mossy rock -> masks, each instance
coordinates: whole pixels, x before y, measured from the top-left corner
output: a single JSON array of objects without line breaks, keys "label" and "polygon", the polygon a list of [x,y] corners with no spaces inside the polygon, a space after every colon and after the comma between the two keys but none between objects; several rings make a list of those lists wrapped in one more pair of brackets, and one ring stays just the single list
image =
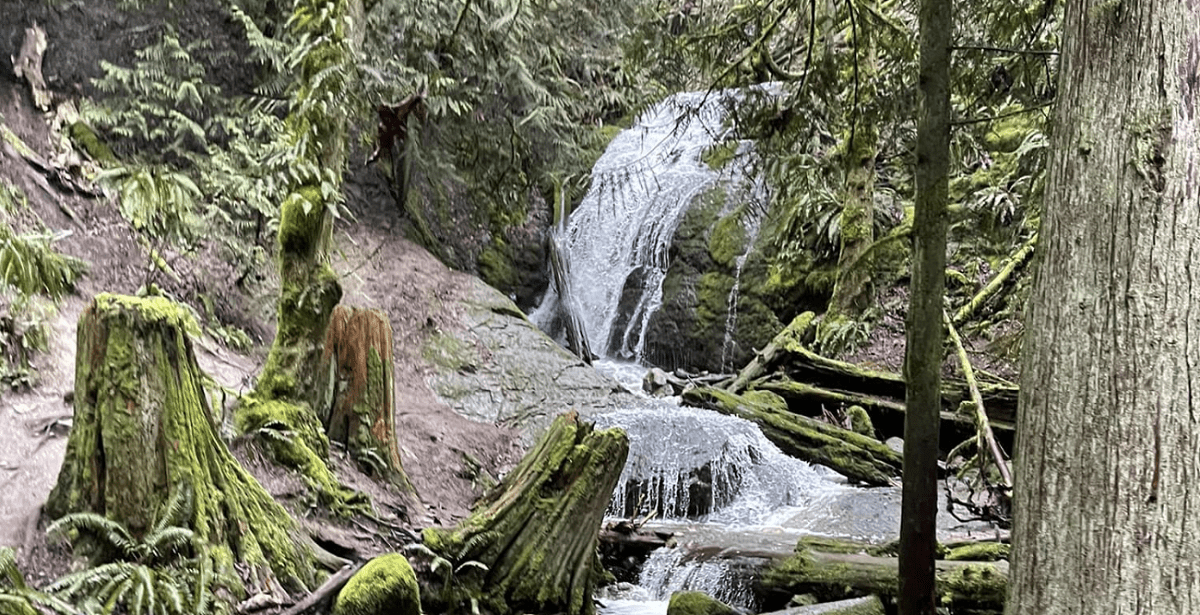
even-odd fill
[{"label": "mossy rock", "polygon": [[747,251],[747,234],[742,218],[745,210],[744,206],[736,209],[731,213],[719,219],[709,235],[708,246],[708,251],[713,260],[721,266],[730,269],[736,268],[736,259]]},{"label": "mossy rock", "polygon": [[870,416],[862,406],[854,405],[846,410],[851,426],[851,430],[862,435],[870,437],[874,437],[874,428]]},{"label": "mossy rock", "polygon": [[421,611],[418,586],[415,573],[405,557],[397,552],[374,558],[354,575],[336,597],[332,611],[333,615],[419,615]]},{"label": "mossy rock", "polygon": [[667,615],[736,615],[736,611],[731,607],[713,598],[702,592],[692,591],[679,591],[671,595],[667,609]]}]

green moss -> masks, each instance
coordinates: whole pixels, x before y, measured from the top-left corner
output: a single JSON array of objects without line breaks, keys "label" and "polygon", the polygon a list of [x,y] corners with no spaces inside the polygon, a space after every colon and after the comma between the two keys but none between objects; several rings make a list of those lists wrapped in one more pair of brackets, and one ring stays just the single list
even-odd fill
[{"label": "green moss", "polygon": [[461,340],[451,335],[441,332],[437,332],[429,336],[422,348],[422,357],[431,364],[453,371],[457,371],[467,368],[476,364],[478,359],[477,353],[474,347],[469,346]]},{"label": "green moss", "polygon": [[1009,558],[1010,552],[1010,545],[997,542],[979,542],[950,549],[943,559],[954,561],[995,561]]},{"label": "green moss", "polygon": [[671,595],[667,609],[667,615],[736,615],[736,610],[702,592],[694,591],[677,591]]},{"label": "green moss", "polygon": [[516,272],[506,243],[496,240],[482,251],[477,258],[477,264],[480,276],[486,283],[504,292],[511,292],[519,285],[519,277]]},{"label": "green moss", "polygon": [[851,423],[851,430],[859,434],[869,437],[874,437],[874,428],[870,417],[866,410],[858,405],[853,405],[846,411]]},{"label": "green moss", "polygon": [[291,254],[305,256],[315,253],[322,238],[325,221],[325,204],[318,187],[312,186],[304,186],[291,193],[281,207],[278,237],[281,254]]},{"label": "green moss", "polygon": [[815,331],[812,323],[816,317],[815,312],[807,311],[796,316],[788,325],[775,339],[776,343],[786,350],[798,352],[813,342]]},{"label": "green moss", "polygon": [[69,135],[72,142],[86,153],[94,160],[106,166],[116,165],[118,162],[113,152],[96,134],[88,124],[80,120],[73,123],[69,129]]},{"label": "green moss", "polygon": [[722,266],[732,270],[735,266],[735,260],[747,250],[747,233],[741,220],[745,207],[739,207],[733,212],[717,221],[709,236],[708,245],[708,253],[714,261]]},{"label": "green moss", "polygon": [[1007,578],[996,569],[994,564],[970,564],[955,568],[938,577],[938,594],[942,605],[952,605],[957,602],[1003,604],[1007,590]]},{"label": "green moss", "polygon": [[337,595],[332,611],[333,615],[419,615],[421,611],[418,585],[414,571],[404,556],[398,553],[393,553],[374,558],[353,576]]},{"label": "green moss", "polygon": [[714,144],[705,149],[701,155],[701,161],[715,171],[719,171],[725,168],[735,157],[739,148],[739,142],[736,140],[728,140]]}]

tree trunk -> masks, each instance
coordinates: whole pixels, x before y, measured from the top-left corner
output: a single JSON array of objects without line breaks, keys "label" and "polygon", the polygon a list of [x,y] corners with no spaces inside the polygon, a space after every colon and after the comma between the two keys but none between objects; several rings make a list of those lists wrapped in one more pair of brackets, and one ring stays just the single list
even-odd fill
[{"label": "tree trunk", "polygon": [[425,530],[425,544],[457,566],[472,560],[488,567],[472,591],[492,612],[556,612],[576,615],[593,613],[592,591],[600,574],[597,551],[600,525],[628,454],[628,439],[620,429],[596,431],[572,412],[557,417],[541,440],[503,480],[478,503],[471,517],[452,530]]},{"label": "tree trunk", "polygon": [[1195,475],[1200,451],[1197,407],[1200,403],[1200,361],[1197,251],[1200,233],[1200,3],[1069,1],[1066,8],[1061,67],[1037,270],[1026,323],[1016,457],[1013,584],[1009,613],[1195,613],[1200,599],[1200,489]]},{"label": "tree trunk", "polygon": [[89,510],[120,522],[136,534],[146,531],[178,485],[190,487],[193,494],[190,524],[198,537],[218,550],[217,562],[244,562],[252,567],[259,589],[272,593],[277,580],[292,590],[314,586],[314,553],[287,512],[235,461],[218,434],[187,331],[197,326],[183,310],[164,298],[138,298],[99,294],[79,319],[76,363],[74,424],[58,480],[46,505],[51,517]]},{"label": "tree trunk", "polygon": [[339,306],[334,309],[324,345],[323,363],[330,366],[332,394],[332,405],[322,417],[329,440],[343,443],[359,462],[407,491],[412,491],[412,487],[403,470],[396,443],[393,390],[393,331],[386,315],[380,311]]},{"label": "tree trunk", "polygon": [[905,381],[907,385],[900,547],[899,615],[933,615],[936,611],[933,589],[936,540],[937,488],[941,390],[940,370],[943,356],[943,312],[946,252],[950,123],[950,47],[953,28],[951,0],[921,0],[919,11],[920,47],[919,90],[915,178],[916,192],[913,231],[913,268],[906,328]]}]

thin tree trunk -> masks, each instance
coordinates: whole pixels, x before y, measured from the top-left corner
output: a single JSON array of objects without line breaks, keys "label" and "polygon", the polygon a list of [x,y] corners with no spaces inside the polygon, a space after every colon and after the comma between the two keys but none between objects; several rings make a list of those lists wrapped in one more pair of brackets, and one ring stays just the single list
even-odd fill
[{"label": "thin tree trunk", "polygon": [[899,609],[900,615],[931,615],[935,614],[934,569],[936,542],[937,486],[942,346],[944,338],[942,323],[947,222],[949,142],[950,133],[949,48],[953,26],[951,0],[922,0],[920,7],[920,108],[918,122],[913,264],[906,332],[905,380],[907,385],[900,549]]},{"label": "thin tree trunk", "polygon": [[88,510],[119,521],[136,534],[149,529],[155,515],[177,486],[184,485],[193,491],[190,525],[200,539],[218,549],[218,561],[243,562],[251,566],[257,586],[249,589],[273,593],[277,580],[292,590],[313,587],[315,554],[289,515],[233,457],[220,438],[203,389],[202,374],[196,362],[187,329],[197,327],[183,309],[165,299],[99,295],[79,318],[76,366],[74,423],[60,475],[46,505],[51,518]]},{"label": "thin tree trunk", "polygon": [[1200,304],[1200,250],[1200,5],[1195,2],[1113,2],[1070,0],[1066,8],[1058,96],[1036,273],[1024,338],[1015,483],[1014,564],[1008,612],[1016,614],[1195,613],[1200,600],[1200,492],[1196,474],[1200,452]]}]

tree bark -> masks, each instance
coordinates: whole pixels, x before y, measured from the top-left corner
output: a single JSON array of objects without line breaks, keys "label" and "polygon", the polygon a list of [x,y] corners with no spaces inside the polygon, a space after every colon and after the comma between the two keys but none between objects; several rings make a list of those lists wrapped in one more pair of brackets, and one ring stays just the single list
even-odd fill
[{"label": "tree bark", "polygon": [[596,431],[572,412],[557,417],[541,440],[502,481],[478,503],[472,515],[453,530],[425,530],[425,544],[457,566],[474,560],[488,567],[471,591],[494,613],[555,612],[577,615],[593,614],[592,591],[600,574],[597,551],[599,528],[628,454],[628,438],[618,429]]},{"label": "tree bark", "polygon": [[937,484],[941,395],[941,368],[944,335],[942,324],[946,251],[950,124],[950,45],[953,28],[951,0],[922,0],[919,7],[920,61],[915,180],[916,192],[913,231],[913,264],[909,309],[906,325],[906,353],[905,357],[906,407],[902,510],[899,560],[900,570],[899,615],[933,615],[936,611],[934,590],[934,565],[936,545]]},{"label": "tree bark", "polygon": [[406,491],[413,492],[412,486],[403,470],[396,441],[393,390],[393,332],[386,314],[380,311],[339,306],[334,309],[324,345],[323,363],[329,366],[332,405],[322,416],[327,436],[332,441],[341,442],[361,462],[380,474]]},{"label": "tree bark", "polygon": [[314,586],[314,552],[286,511],[239,464],[221,440],[204,392],[202,378],[187,331],[197,326],[180,307],[163,298],[136,298],[100,294],[79,318],[76,366],[74,423],[60,475],[47,503],[47,513],[56,518],[69,513],[91,511],[119,521],[136,534],[149,529],[156,514],[181,484],[193,491],[190,525],[198,537],[218,550],[217,561],[249,563],[257,582],[251,590],[275,593],[276,580],[291,590]]},{"label": "tree bark", "polygon": [[1070,0],[1066,8],[1059,83],[1037,270],[1030,302],[1023,349],[1016,473],[1013,586],[1008,611],[1015,614],[1194,613],[1200,600],[1200,488],[1195,474],[1200,454],[1200,370],[1200,313],[1196,291],[1200,284],[1200,77],[1200,4],[1193,2],[1113,2]]}]

